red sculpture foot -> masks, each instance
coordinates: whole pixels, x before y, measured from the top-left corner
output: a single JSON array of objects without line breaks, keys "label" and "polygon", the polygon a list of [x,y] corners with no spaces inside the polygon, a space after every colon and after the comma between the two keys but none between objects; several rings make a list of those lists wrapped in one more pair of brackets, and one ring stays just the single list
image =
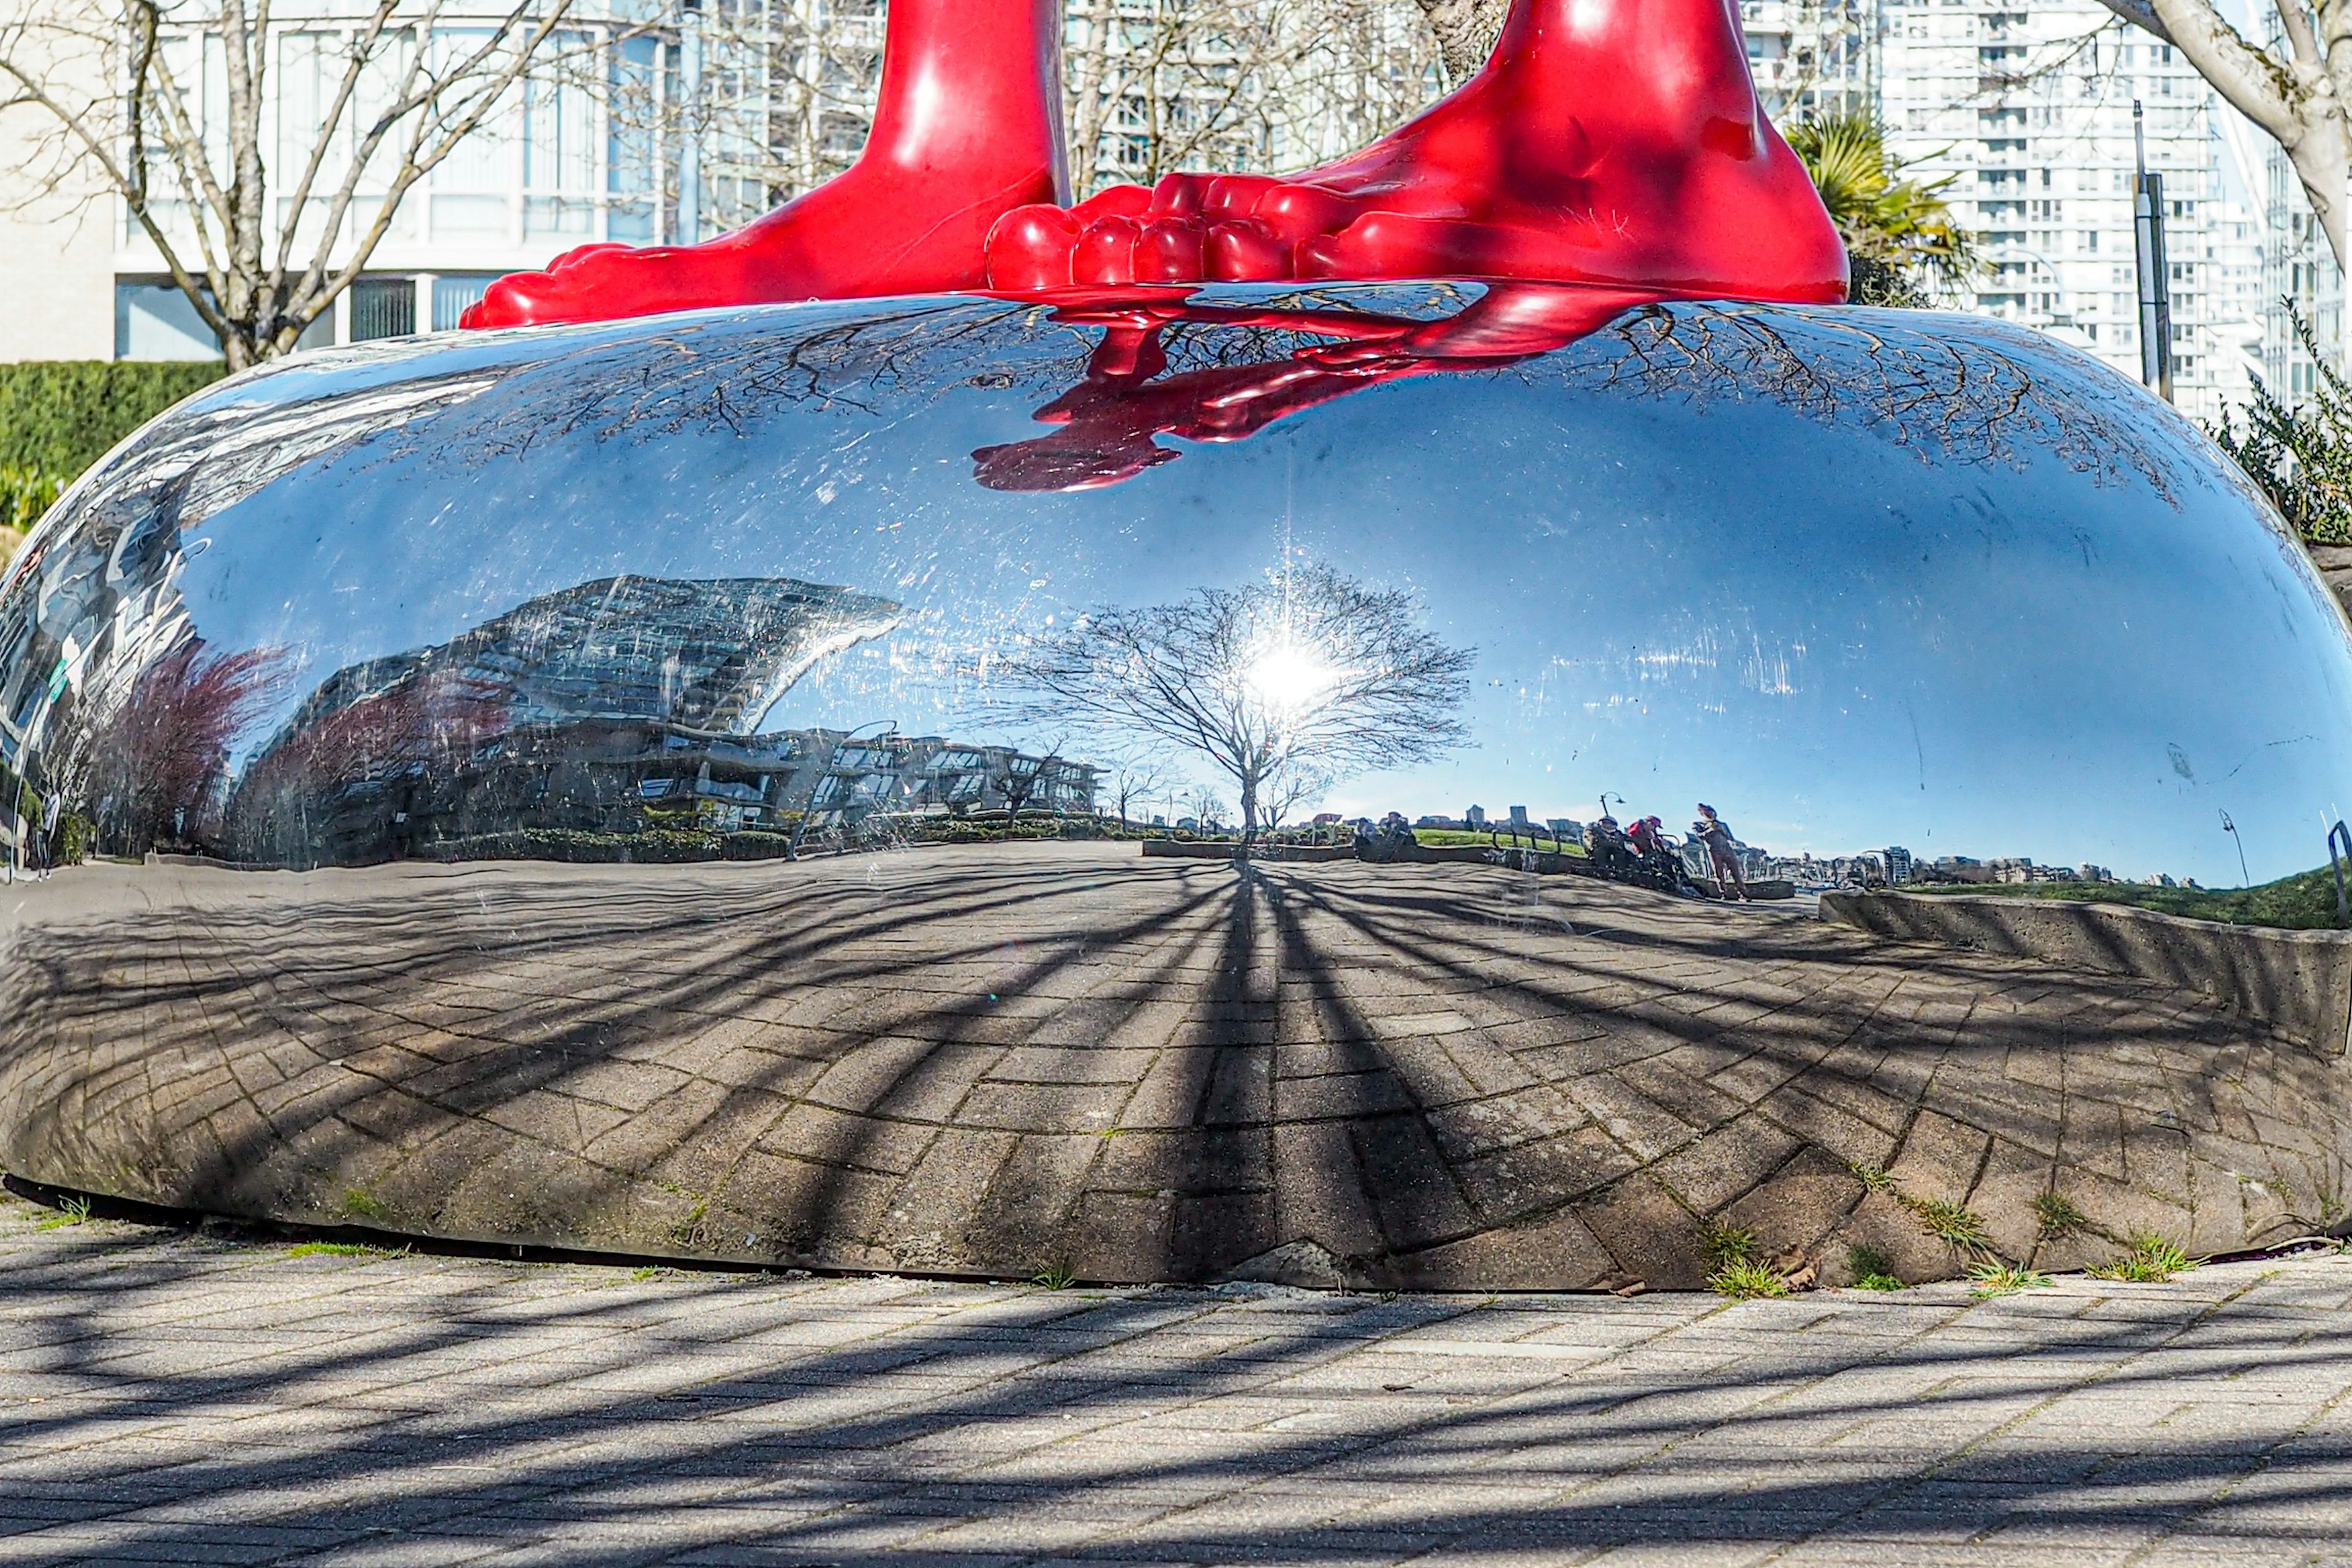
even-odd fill
[{"label": "red sculpture foot", "polygon": [[1806,172],[1759,109],[1730,0],[1516,0],[1492,60],[1458,91],[1369,148],[1326,167],[1291,177],[1171,174],[1153,190],[1117,186],[1068,211],[1040,205],[1008,214],[989,239],[991,282],[1002,290],[1141,282],[1475,276],[1592,282],[1686,295],[1831,302],[1846,297],[1845,253]]},{"label": "red sculpture foot", "polygon": [[985,284],[985,237],[1009,209],[1067,199],[1059,101],[1059,8],[1052,0],[893,0],[887,17],[879,104],[867,148],[851,170],[731,234],[692,247],[587,246],[568,253],[542,271],[501,278],[462,319],[467,328],[593,321],[729,304],[951,290]]}]

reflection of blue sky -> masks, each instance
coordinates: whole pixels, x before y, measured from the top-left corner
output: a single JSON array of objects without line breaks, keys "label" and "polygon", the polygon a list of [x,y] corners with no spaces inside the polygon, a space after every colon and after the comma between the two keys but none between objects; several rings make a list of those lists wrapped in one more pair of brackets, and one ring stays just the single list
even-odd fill
[{"label": "reflection of blue sky", "polygon": [[1399,775],[1343,780],[1323,804],[1342,810],[1591,816],[1604,788],[1678,829],[1705,797],[1750,842],[1788,854],[1904,844],[1918,854],[2017,855],[2236,883],[2239,866],[2219,813],[2237,820],[2257,879],[2324,861],[2323,831],[2342,806],[2352,665],[2335,611],[2294,559],[2192,459],[2175,509],[2134,477],[2100,485],[2046,454],[2010,466],[1937,466],[1875,434],[1796,417],[1769,398],[1707,404],[1575,390],[1538,367],[1380,385],[1098,491],[1042,496],[991,492],[971,480],[971,449],[1034,435],[1035,384],[972,384],[678,425],[655,440],[604,424],[541,434],[527,449],[464,461],[468,425],[566,392],[552,371],[286,477],[200,530],[228,544],[194,556],[184,584],[195,626],[215,646],[300,649],[306,671],[278,712],[341,665],[445,640],[534,596],[623,572],[666,577],[791,576],[895,598],[910,612],[897,633],[844,655],[784,697],[767,726],[877,724],[976,739],[973,670],[1005,634],[1098,602],[1157,603],[1276,567],[1286,542],[1357,577],[1418,589],[1437,635],[1480,650],[1467,716],[1477,745]]}]

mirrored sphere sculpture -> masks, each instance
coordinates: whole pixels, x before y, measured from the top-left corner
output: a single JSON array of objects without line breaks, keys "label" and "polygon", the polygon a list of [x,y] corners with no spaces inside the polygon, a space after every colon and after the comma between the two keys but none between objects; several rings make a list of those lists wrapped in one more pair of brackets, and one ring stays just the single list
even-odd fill
[{"label": "mirrored sphere sculpture", "polygon": [[[2335,1224],[2346,1189],[2343,1010],[2263,1011],[2169,976],[1943,944],[1821,919],[1817,895],[1843,882],[2072,876],[2238,887],[2323,867],[2352,761],[2352,649],[2342,616],[2274,515],[2189,424],[2112,373],[2023,330],[1920,311],[1605,300],[1540,289],[1391,283],[1108,294],[1045,304],[966,296],[759,308],[309,355],[221,384],[142,431],[58,504],[0,590],[0,737],[14,879],[0,904],[0,1163],[20,1177],[173,1206],[452,1237],[815,1267],[1486,1289],[1695,1286],[1730,1237],[1825,1279],[1863,1242],[1916,1279],[1993,1256],[2061,1268],[2143,1230],[2211,1252]],[[2326,981],[2342,939],[2307,931],[2289,957]]]}]

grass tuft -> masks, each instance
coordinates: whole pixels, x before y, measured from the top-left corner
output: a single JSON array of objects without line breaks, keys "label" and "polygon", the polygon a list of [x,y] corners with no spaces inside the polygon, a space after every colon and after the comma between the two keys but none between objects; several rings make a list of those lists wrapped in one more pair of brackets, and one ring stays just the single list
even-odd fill
[{"label": "grass tuft", "polygon": [[297,1244],[287,1250],[287,1258],[297,1258],[315,1256],[356,1257],[395,1257],[404,1255],[403,1251],[353,1243],[315,1241]]},{"label": "grass tuft", "polygon": [[1962,1251],[1990,1252],[1991,1245],[1981,1217],[1959,1204],[1938,1199],[1905,1198],[1905,1203],[1928,1234]]},{"label": "grass tuft", "polygon": [[1891,1258],[1881,1249],[1865,1244],[1857,1244],[1848,1248],[1846,1258],[1849,1270],[1854,1277],[1854,1288],[1883,1291],[1908,1289],[1895,1273]]},{"label": "grass tuft", "polygon": [[1705,1279],[1707,1288],[1729,1299],[1741,1300],[1781,1298],[1790,1294],[1787,1281],[1762,1263],[1747,1258],[1724,1260]]},{"label": "grass tuft", "polygon": [[1710,1220],[1702,1227],[1701,1239],[1712,1265],[1718,1268],[1730,1264],[1760,1262],[1761,1250],[1759,1239],[1751,1229],[1719,1220]]},{"label": "grass tuft", "polygon": [[1971,1295],[1982,1300],[2012,1294],[2026,1289],[2053,1288],[2053,1282],[2049,1276],[2032,1269],[2002,1263],[1989,1262],[1973,1265],[1967,1271],[1972,1282]]},{"label": "grass tuft", "polygon": [[1056,1262],[1034,1276],[1032,1282],[1051,1290],[1067,1289],[1076,1282],[1076,1276],[1066,1262]]},{"label": "grass tuft", "polygon": [[1895,1178],[1887,1172],[1878,1167],[1859,1162],[1848,1161],[1847,1165],[1850,1172],[1868,1192],[1881,1194],[1895,1193],[1897,1185]]},{"label": "grass tuft", "polygon": [[77,1196],[62,1200],[58,1206],[58,1212],[37,1226],[37,1230],[44,1231],[85,1224],[91,1218],[91,1203],[88,1197]]},{"label": "grass tuft", "polygon": [[2033,1200],[2033,1207],[2038,1217],[2040,1236],[2045,1239],[2056,1238],[2088,1228],[2088,1216],[2069,1200],[2053,1193],[2042,1194]]},{"label": "grass tuft", "polygon": [[2133,1237],[2127,1253],[2122,1258],[2087,1268],[2085,1272],[2095,1278],[2131,1282],[2161,1283],[2168,1281],[2177,1274],[2198,1267],[2183,1249],[2151,1233]]}]

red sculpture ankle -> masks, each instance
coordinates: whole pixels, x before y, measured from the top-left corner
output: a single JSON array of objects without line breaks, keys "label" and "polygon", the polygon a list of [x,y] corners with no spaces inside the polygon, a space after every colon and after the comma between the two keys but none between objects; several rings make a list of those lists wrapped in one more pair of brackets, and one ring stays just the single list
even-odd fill
[{"label": "red sculpture ankle", "polygon": [[984,245],[991,228],[1009,209],[1068,199],[1059,107],[1059,5],[1053,0],[893,0],[888,12],[879,103],[868,145],[853,169],[737,231],[701,245],[637,248],[601,244],[572,250],[542,271],[501,278],[462,320],[468,328],[602,320],[728,304],[944,291],[982,287],[986,283]]},{"label": "red sculpture ankle", "polygon": [[1171,174],[1153,190],[1117,186],[1070,210],[1034,205],[1006,216],[989,241],[991,282],[1006,290],[1130,282],[1462,276],[1508,277],[1664,289],[1685,295],[1833,302],[1845,297],[1844,251],[1806,172],[1761,111],[1748,72],[1744,44],[1729,0],[1516,0],[1492,60],[1457,92],[1370,147],[1327,167],[1291,177]]}]

